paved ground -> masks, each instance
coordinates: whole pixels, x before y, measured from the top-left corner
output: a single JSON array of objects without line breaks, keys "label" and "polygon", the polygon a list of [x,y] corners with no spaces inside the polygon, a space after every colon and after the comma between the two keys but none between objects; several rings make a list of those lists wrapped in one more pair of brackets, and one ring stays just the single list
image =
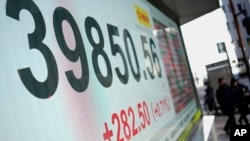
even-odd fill
[{"label": "paved ground", "polygon": [[[221,115],[216,115],[210,132],[209,134],[208,141],[227,141],[231,140],[229,138],[230,136],[224,132],[223,128],[224,128],[225,123],[227,120],[227,116]],[[196,130],[193,132],[188,140],[189,141],[204,141],[203,126],[203,117],[200,122],[197,126]],[[197,85],[197,89],[200,100],[201,105],[203,110],[203,115],[209,115],[205,112],[204,107],[204,103],[205,87],[201,85]],[[247,78],[243,78],[238,81],[246,85],[250,88],[250,84],[248,79]],[[240,114],[237,114],[235,115],[236,121],[238,121],[239,115]],[[250,122],[250,115],[248,115],[248,118]],[[206,124],[206,121],[205,122]]]}]

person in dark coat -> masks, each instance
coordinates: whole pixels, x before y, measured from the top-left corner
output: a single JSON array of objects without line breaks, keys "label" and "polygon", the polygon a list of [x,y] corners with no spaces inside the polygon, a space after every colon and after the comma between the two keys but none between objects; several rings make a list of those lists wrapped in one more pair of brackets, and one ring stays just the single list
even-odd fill
[{"label": "person in dark coat", "polygon": [[213,89],[210,84],[211,83],[207,82],[205,84],[207,88],[205,90],[205,102],[204,100],[205,107],[206,111],[207,109],[208,114],[213,114],[213,112],[217,113],[217,110],[215,100]]},{"label": "person in dark coat", "polygon": [[224,127],[224,131],[229,134],[230,126],[232,125],[236,125],[235,117],[234,117],[236,106],[235,98],[233,94],[232,90],[226,83],[225,77],[224,79],[223,77],[218,79],[219,86],[216,92],[216,97],[222,111],[222,112],[228,116],[228,119]]},{"label": "person in dark coat", "polygon": [[248,125],[249,125],[249,122],[247,118],[247,113],[248,115],[250,110],[249,108],[245,98],[246,98],[247,94],[249,91],[248,87],[244,85],[239,83],[237,79],[232,78],[231,81],[231,87],[236,98],[236,104],[240,114],[239,123],[242,124],[242,120],[244,120],[245,124]]}]

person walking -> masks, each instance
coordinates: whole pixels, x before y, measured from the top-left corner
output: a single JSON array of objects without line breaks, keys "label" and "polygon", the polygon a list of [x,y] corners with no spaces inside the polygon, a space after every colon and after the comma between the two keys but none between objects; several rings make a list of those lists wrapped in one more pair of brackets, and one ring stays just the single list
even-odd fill
[{"label": "person walking", "polygon": [[239,83],[237,79],[232,78],[231,81],[231,86],[234,96],[235,94],[236,101],[236,105],[239,111],[240,115],[240,117],[238,121],[241,125],[242,124],[242,120],[244,120],[245,124],[248,125],[249,125],[249,122],[247,118],[247,114],[249,114],[250,110],[247,103],[246,102],[246,98],[247,94],[249,91],[248,87],[244,85]]},{"label": "person walking", "polygon": [[207,83],[206,81],[205,86],[206,84],[205,95],[205,100],[204,104],[206,105],[204,105],[206,110],[208,114],[213,114],[214,112],[217,113],[217,110],[215,100],[213,89],[208,81]]},{"label": "person walking", "polygon": [[227,122],[226,122],[224,127],[224,131],[228,134],[230,133],[230,126],[232,125],[236,125],[235,117],[234,117],[236,106],[235,98],[233,94],[232,90],[226,83],[226,81],[224,77],[222,77],[218,79],[219,86],[216,92],[216,96],[218,104],[219,104],[222,111],[222,112],[228,116],[228,118]]}]

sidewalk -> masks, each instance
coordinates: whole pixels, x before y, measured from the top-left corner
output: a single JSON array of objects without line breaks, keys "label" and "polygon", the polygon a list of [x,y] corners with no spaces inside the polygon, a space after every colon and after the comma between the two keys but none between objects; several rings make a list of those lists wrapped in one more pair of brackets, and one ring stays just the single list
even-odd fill
[{"label": "sidewalk", "polygon": [[[216,115],[213,122],[211,129],[209,133],[208,140],[206,141],[229,141],[230,135],[226,134],[223,129],[226,121],[228,120],[227,116],[223,115]],[[204,109],[204,100],[205,90],[205,86],[203,86],[199,85],[198,87],[197,85],[197,92],[199,96],[201,105],[203,110],[203,116],[196,128],[192,133],[189,138],[188,141],[204,141],[204,132],[203,134],[204,127],[204,123],[203,125],[204,120],[204,116],[208,115],[207,114]],[[239,82],[246,85],[250,88],[250,86],[248,78],[243,78],[239,80]],[[239,114],[235,114],[236,122],[237,122],[239,118]],[[250,115],[248,115],[248,119],[250,122]],[[205,123],[207,122],[206,120]]]}]

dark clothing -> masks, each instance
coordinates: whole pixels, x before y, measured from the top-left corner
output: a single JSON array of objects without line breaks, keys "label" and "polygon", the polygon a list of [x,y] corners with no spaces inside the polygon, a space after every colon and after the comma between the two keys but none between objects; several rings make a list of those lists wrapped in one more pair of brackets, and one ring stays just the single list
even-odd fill
[{"label": "dark clothing", "polygon": [[213,112],[214,109],[216,113],[216,105],[214,97],[213,89],[209,84],[205,90],[206,93],[205,98],[205,103],[204,101],[206,110],[210,111],[208,112]]},{"label": "dark clothing", "polygon": [[211,110],[212,112],[215,108],[214,107],[214,103],[213,99],[212,99],[207,96],[205,96],[205,100],[204,105],[205,103],[205,109],[210,112]]},{"label": "dark clothing", "polygon": [[248,87],[242,84],[238,83],[237,86],[232,86],[232,88],[236,98],[236,102],[237,104],[246,103],[246,98],[245,100],[246,94],[247,93],[249,92]]},{"label": "dark clothing", "polygon": [[219,87],[216,92],[216,97],[219,104],[223,113],[227,114],[228,113],[232,113],[234,112],[236,107],[236,103],[235,98],[232,92],[232,89],[227,85],[222,85],[224,86],[219,86]]},{"label": "dark clothing", "polygon": [[248,88],[244,85],[238,83],[236,86],[231,86],[236,99],[236,104],[240,114],[240,116],[239,121],[241,125],[243,119],[244,120],[246,124],[249,124],[248,120],[246,116],[248,114],[249,114],[250,109],[249,108],[247,103],[246,102],[246,92],[248,92]]},{"label": "dark clothing", "polygon": [[234,113],[236,108],[236,104],[234,96],[232,92],[232,90],[228,85],[224,84],[223,86],[219,86],[219,87],[216,92],[216,97],[222,111],[222,112],[228,116],[228,119],[224,127],[224,130],[227,132],[229,132],[230,126],[236,124],[234,116]]}]

